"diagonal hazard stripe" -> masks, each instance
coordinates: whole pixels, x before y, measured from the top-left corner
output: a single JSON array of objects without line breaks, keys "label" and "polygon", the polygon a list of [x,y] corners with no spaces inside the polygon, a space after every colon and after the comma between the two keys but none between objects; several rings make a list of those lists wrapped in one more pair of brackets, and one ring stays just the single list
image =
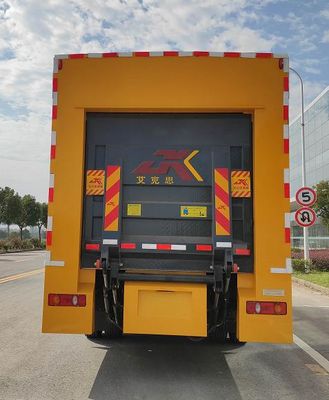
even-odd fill
[{"label": "diagonal hazard stripe", "polygon": [[229,219],[228,219],[218,210],[216,210],[216,221],[226,232],[228,235],[230,232],[230,223]]},{"label": "diagonal hazard stripe", "polygon": [[119,206],[117,205],[116,207],[112,209],[110,213],[105,216],[105,227],[108,228],[117,218],[118,220],[119,212]]},{"label": "diagonal hazard stripe", "polygon": [[229,196],[228,192],[227,192],[221,187],[217,184],[215,184],[215,194],[224,204],[229,205]]},{"label": "diagonal hazard stripe", "polygon": [[106,190],[106,202],[110,201],[120,190],[120,180],[117,180],[111,187]]}]

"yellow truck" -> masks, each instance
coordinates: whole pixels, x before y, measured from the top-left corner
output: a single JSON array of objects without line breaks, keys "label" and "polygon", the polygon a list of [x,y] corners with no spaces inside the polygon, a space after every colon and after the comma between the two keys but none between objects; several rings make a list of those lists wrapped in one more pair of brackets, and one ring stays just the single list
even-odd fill
[{"label": "yellow truck", "polygon": [[47,233],[48,258],[45,270],[43,316],[43,332],[85,334],[89,336],[135,334],[178,335],[191,337],[210,337],[222,341],[291,343],[292,332],[289,190],[288,75],[288,56],[274,53],[192,52],[164,51],[57,55],[54,60],[49,205]]}]

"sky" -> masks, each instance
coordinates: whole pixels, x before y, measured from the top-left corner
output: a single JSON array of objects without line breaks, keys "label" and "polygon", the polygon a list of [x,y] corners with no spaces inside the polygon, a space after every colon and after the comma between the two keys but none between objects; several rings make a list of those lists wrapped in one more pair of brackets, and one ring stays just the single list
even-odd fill
[{"label": "sky", "polygon": [[[38,201],[47,201],[49,174],[49,155],[51,122],[50,118],[51,104],[52,62],[54,54],[122,51],[191,50],[289,53],[290,65],[302,75],[305,85],[305,101],[307,106],[329,83],[329,0],[140,0],[0,0],[0,187],[10,186],[23,195],[28,193],[34,195]],[[291,75],[290,102],[292,120],[298,114],[300,107],[299,85],[295,77]]]}]

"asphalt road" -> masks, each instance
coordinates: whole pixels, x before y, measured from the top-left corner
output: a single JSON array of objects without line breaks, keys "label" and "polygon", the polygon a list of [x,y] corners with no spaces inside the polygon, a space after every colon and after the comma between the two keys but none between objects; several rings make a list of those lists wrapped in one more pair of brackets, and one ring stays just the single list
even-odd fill
[{"label": "asphalt road", "polygon": [[[191,342],[186,338],[143,336],[130,336],[117,340],[105,340],[92,342],[80,335],[56,335],[40,333],[43,278],[43,272],[26,276],[0,284],[0,400],[30,400],[49,399],[72,400],[76,399],[113,400],[196,400],[221,399],[230,400],[285,399],[294,400],[329,400],[329,374],[312,358],[296,345],[248,344],[240,347],[229,345],[218,345],[207,342]],[[294,293],[295,313],[295,334],[329,360],[329,297],[313,293],[308,289],[296,288]],[[12,273],[22,273],[40,268],[44,254],[37,253],[30,256],[28,261],[17,262],[23,255],[12,256],[12,261],[0,261],[0,276],[8,276],[8,269]]]}]

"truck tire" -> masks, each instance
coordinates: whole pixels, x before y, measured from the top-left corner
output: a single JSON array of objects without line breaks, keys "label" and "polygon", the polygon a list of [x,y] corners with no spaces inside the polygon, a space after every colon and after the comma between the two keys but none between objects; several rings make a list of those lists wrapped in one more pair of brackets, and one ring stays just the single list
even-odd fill
[{"label": "truck tire", "polygon": [[227,333],[225,325],[221,325],[223,326],[216,327],[213,331],[210,332],[209,337],[212,341],[219,343],[225,343],[226,341]]},{"label": "truck tire", "polygon": [[239,340],[236,335],[236,332],[229,332],[228,335],[229,339],[229,343],[233,344],[237,344],[241,345],[241,346],[246,344],[246,342],[242,342],[240,341]]},{"label": "truck tire", "polygon": [[87,338],[91,340],[92,339],[98,339],[102,337],[102,331],[97,331],[99,330],[95,331],[91,334],[87,334],[85,335],[86,337]]},{"label": "truck tire", "polygon": [[122,330],[117,327],[117,326],[110,322],[108,322],[108,327],[105,331],[104,337],[105,336],[107,338],[118,338],[122,336]]}]

